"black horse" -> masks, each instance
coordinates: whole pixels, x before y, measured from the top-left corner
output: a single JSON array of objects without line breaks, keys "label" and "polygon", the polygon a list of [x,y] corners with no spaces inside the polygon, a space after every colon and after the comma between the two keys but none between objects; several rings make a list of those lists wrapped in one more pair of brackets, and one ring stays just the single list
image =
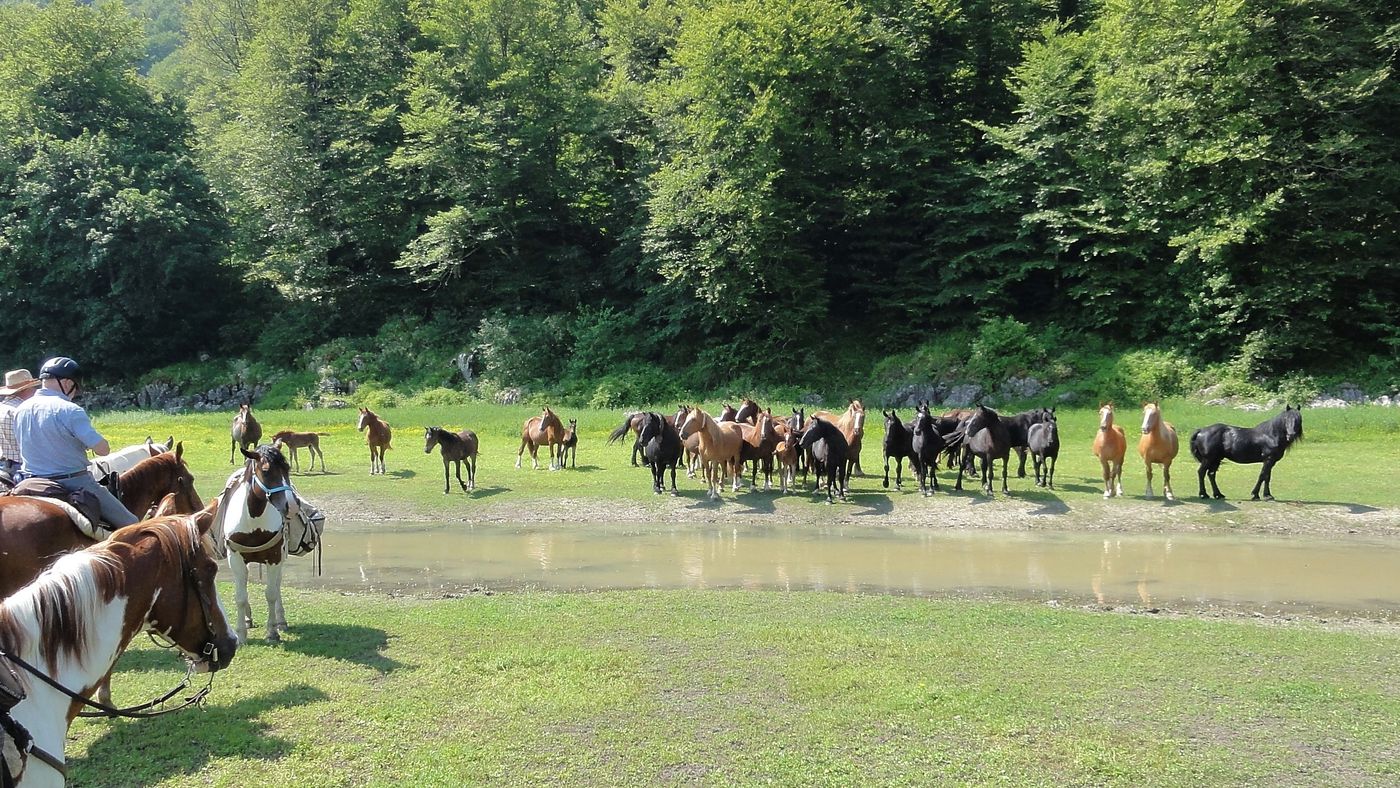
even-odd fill
[{"label": "black horse", "polygon": [[[965,446],[971,455],[981,460],[980,473],[983,491],[990,495],[994,494],[993,483],[995,476],[995,461],[999,459],[1002,463],[1003,493],[1009,493],[1007,482],[1010,447],[1010,440],[1005,424],[994,410],[978,404],[973,414],[962,424]],[[962,490],[962,473],[958,474],[957,490]]]},{"label": "black horse", "polygon": [[1216,472],[1224,459],[1243,464],[1264,463],[1252,494],[1252,500],[1259,500],[1261,486],[1266,499],[1273,499],[1270,488],[1271,473],[1274,466],[1294,444],[1303,437],[1301,410],[1287,405],[1283,412],[1251,429],[1218,423],[1193,431],[1190,440],[1190,451],[1198,462],[1199,496],[1207,499],[1205,480],[1208,473],[1215,498],[1224,499],[1216,483]]},{"label": "black horse", "polygon": [[[456,478],[463,491],[474,490],[478,443],[477,435],[468,429],[455,433],[440,427],[425,427],[425,453],[430,453],[435,445],[439,447],[444,467],[444,494],[450,493],[449,463],[455,463]],[[464,463],[468,469],[468,482],[463,482],[461,472]]]},{"label": "black horse", "polygon": [[946,444],[944,436],[938,429],[937,421],[926,404],[921,404],[916,411],[911,431],[911,448],[914,453],[921,494],[928,495],[939,490],[936,473],[939,455],[945,448]]},{"label": "black horse", "polygon": [[[792,415],[785,420],[790,432],[800,435],[806,427],[805,407],[800,409],[792,408]],[[805,457],[805,452],[798,450],[796,470],[803,474],[803,485],[807,484],[807,476],[808,468]]]},{"label": "black horse", "polygon": [[670,468],[672,494],[676,493],[676,469],[682,453],[682,442],[676,427],[655,411],[642,414],[643,418],[638,440],[642,445],[643,458],[653,473],[653,488],[656,495],[665,492],[664,475],[666,468]]},{"label": "black horse", "polygon": [[895,486],[897,490],[902,490],[902,467],[904,458],[909,458],[911,471],[922,476],[918,464],[919,460],[913,449],[912,421],[908,426],[899,420],[897,411],[881,411],[885,421],[885,432],[883,444],[885,470],[883,484],[885,488],[889,488],[889,463],[892,457],[896,463],[896,473]]},{"label": "black horse", "polygon": [[1049,418],[1053,418],[1053,409],[1039,408],[1020,413],[1002,420],[1006,425],[1011,448],[1017,452],[1019,459],[1018,478],[1024,478],[1026,474],[1026,467],[1027,453],[1030,447],[1029,442],[1029,433],[1032,426],[1044,422]]},{"label": "black horse", "polygon": [[845,502],[848,482],[847,470],[849,446],[844,436],[836,426],[819,418],[812,418],[802,435],[801,448],[808,456],[819,487],[823,476],[826,475],[828,504],[833,503],[833,489]]},{"label": "black horse", "polygon": [[1037,486],[1053,488],[1053,478],[1060,445],[1056,419],[1053,410],[1048,411],[1048,420],[1031,425],[1028,435],[1029,448],[1033,461],[1035,478]]}]

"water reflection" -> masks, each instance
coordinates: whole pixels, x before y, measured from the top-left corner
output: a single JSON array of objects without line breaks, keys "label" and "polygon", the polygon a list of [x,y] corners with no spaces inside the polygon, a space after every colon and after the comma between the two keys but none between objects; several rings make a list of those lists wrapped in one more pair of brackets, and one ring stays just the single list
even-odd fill
[{"label": "water reflection", "polygon": [[1108,538],[1078,533],[955,531],[844,526],[564,525],[423,527],[336,523],[327,535],[323,576],[313,577],[310,561],[292,560],[287,581],[305,587],[422,592],[478,587],[501,589],[725,588],[838,591],[928,596],[994,596],[1176,609],[1225,608],[1400,618],[1400,546],[1381,541],[1184,535],[1116,535]]}]

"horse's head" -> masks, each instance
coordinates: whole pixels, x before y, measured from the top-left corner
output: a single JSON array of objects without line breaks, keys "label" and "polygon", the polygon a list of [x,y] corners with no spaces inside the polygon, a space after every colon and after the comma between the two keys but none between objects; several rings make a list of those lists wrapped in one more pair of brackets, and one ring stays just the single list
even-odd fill
[{"label": "horse's head", "polygon": [[377,418],[373,412],[366,408],[360,406],[359,410],[360,414],[357,426],[357,431],[364,431],[372,420]]},{"label": "horse's head", "polygon": [[710,418],[704,411],[699,408],[693,408],[688,410],[683,419],[678,422],[678,431],[682,439],[687,438],[694,434],[704,427],[704,422]]},{"label": "horse's head", "polygon": [[158,590],[145,616],[146,628],[172,642],[200,673],[217,671],[229,666],[239,642],[230,625],[216,592],[215,579],[218,567],[204,540],[214,518],[178,515],[143,522],[117,531],[109,541],[112,545],[124,544],[151,563],[142,574],[158,583]]},{"label": "horse's head", "polygon": [[638,441],[644,445],[648,443],[661,434],[664,420],[658,413],[650,412],[645,412],[640,415],[642,419],[639,431]]},{"label": "horse's head", "polygon": [[885,430],[887,435],[891,433],[900,422],[897,414],[897,410],[891,411],[886,411],[882,410],[882,414],[884,418]]},{"label": "horse's head", "polygon": [[174,452],[166,452],[144,459],[129,470],[121,474],[119,485],[123,502],[137,514],[142,515],[160,504],[165,495],[173,495],[173,513],[189,514],[199,510],[205,506],[196,489],[194,476],[183,458],[183,442],[175,444]]},{"label": "horse's head", "polygon": [[737,417],[738,411],[732,406],[728,404],[724,404],[722,407],[721,412],[717,420],[723,422],[735,421]]},{"label": "horse's head", "polygon": [[1281,415],[1285,444],[1290,446],[1303,438],[1303,426],[1301,414],[1301,408],[1295,408],[1290,405],[1286,405],[1285,410]]},{"label": "horse's head", "polygon": [[1153,402],[1149,402],[1143,404],[1143,420],[1141,426],[1141,431],[1144,435],[1149,434],[1156,429],[1157,425],[1160,420],[1160,412],[1158,404]]},{"label": "horse's head", "polygon": [[934,431],[934,421],[930,411],[926,404],[922,404],[916,411],[913,424],[913,433],[917,435],[926,435]]},{"label": "horse's head", "polygon": [[1110,402],[1102,405],[1099,410],[1099,417],[1100,419],[1099,430],[1107,430],[1112,428],[1114,421],[1114,405]]},{"label": "horse's head", "polygon": [[805,407],[801,408],[792,408],[792,416],[788,420],[789,427],[795,431],[799,431],[803,430],[806,424]]},{"label": "horse's head", "polygon": [[242,450],[248,461],[245,465],[245,480],[251,487],[247,500],[249,514],[255,518],[261,517],[269,503],[280,513],[283,526],[290,517],[297,514],[298,503],[290,479],[290,466],[282,452],[273,445],[261,445],[254,451]]},{"label": "horse's head", "polygon": [[439,443],[439,438],[438,434],[440,427],[425,427],[425,446],[424,450],[425,454],[430,453],[434,447]]},{"label": "horse's head", "polygon": [[[854,412],[852,424],[853,431],[857,433],[862,432],[866,418],[866,413],[862,407]],[[853,401],[855,405],[859,406],[859,401]]]}]

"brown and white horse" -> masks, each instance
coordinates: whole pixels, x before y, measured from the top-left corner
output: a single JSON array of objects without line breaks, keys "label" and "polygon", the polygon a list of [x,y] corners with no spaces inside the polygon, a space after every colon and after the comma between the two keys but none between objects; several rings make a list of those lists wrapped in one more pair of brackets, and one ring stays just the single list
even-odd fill
[{"label": "brown and white horse", "polygon": [[698,435],[698,452],[711,499],[718,499],[724,483],[723,476],[727,470],[732,477],[733,491],[738,492],[741,475],[739,456],[743,443],[743,438],[740,425],[734,422],[717,422],[700,408],[693,408],[688,412],[678,430],[683,441],[693,435]]},{"label": "brown and white horse", "polygon": [[1162,465],[1164,496],[1166,500],[1174,500],[1170,477],[1170,467],[1179,450],[1179,442],[1177,433],[1173,425],[1163,419],[1159,403],[1145,403],[1142,426],[1142,436],[1139,441],[1138,451],[1146,465],[1146,498],[1153,498],[1152,480],[1153,476],[1152,467],[1154,463]]},{"label": "brown and white horse", "polygon": [[250,447],[258,445],[262,436],[262,427],[251,412],[251,407],[249,403],[244,403],[239,409],[232,422],[231,429],[231,440],[230,463],[234,462],[234,450],[245,451]]},{"label": "brown and white horse", "polygon": [[[370,475],[385,474],[385,452],[392,447],[392,430],[389,424],[367,408],[361,407],[356,431],[365,431],[370,455]],[[324,459],[322,463],[324,472]]]},{"label": "brown and white horse", "polygon": [[1125,457],[1127,444],[1124,429],[1114,424],[1114,408],[1112,403],[1107,403],[1099,408],[1100,424],[1093,443],[1093,453],[1101,462],[1105,488],[1103,497],[1108,498],[1122,495],[1121,475]]},{"label": "brown and white horse", "polygon": [[524,451],[528,448],[532,457],[532,468],[539,469],[537,452],[540,445],[547,445],[550,459],[549,469],[554,470],[562,466],[555,463],[562,463],[562,445],[565,435],[565,429],[560,419],[549,407],[545,407],[540,415],[526,420],[522,428],[521,444],[517,456],[516,469],[520,468]]},{"label": "brown and white horse", "polygon": [[34,750],[17,753],[4,733],[6,761],[20,786],[64,786],[64,749],[68,729],[81,706],[67,694],[34,675],[38,672],[79,696],[90,697],[137,632],[148,630],[172,642],[198,672],[212,672],[228,667],[238,645],[215,591],[216,566],[205,541],[206,533],[191,515],[153,519],[117,530],[109,540],[61,557],[53,566],[0,603],[0,650],[30,666],[8,659],[24,686],[25,696],[10,714],[33,737]]}]

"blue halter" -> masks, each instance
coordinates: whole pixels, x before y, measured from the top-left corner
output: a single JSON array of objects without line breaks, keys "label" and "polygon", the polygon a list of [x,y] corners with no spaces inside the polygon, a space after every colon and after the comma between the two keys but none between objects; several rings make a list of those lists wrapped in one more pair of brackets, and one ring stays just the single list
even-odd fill
[{"label": "blue halter", "polygon": [[271,495],[278,492],[291,492],[291,485],[281,485],[270,488],[266,486],[256,474],[252,474],[252,479],[255,484],[259,488],[270,498]]}]

